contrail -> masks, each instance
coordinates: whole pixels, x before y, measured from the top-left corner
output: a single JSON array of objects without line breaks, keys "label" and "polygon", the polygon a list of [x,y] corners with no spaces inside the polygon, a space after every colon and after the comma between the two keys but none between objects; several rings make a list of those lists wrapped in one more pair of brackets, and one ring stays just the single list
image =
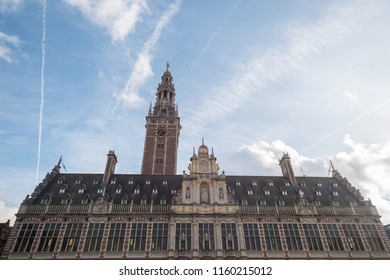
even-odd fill
[{"label": "contrail", "polygon": [[380,108],[384,106],[390,102],[390,99],[389,99],[384,102],[371,109],[348,123],[332,132],[328,135],[322,138],[316,142],[310,145],[304,149],[299,152],[300,153],[304,152],[313,147],[321,143],[332,136],[344,129],[348,127],[356,122],[370,114]]},{"label": "contrail", "polygon": [[43,27],[41,45],[42,58],[41,63],[41,84],[40,93],[41,97],[40,106],[39,123],[38,144],[38,148],[36,176],[36,186],[38,183],[39,172],[40,166],[41,147],[42,133],[43,114],[44,100],[44,95],[45,75],[44,77],[45,69],[45,52],[46,44],[45,46],[46,34],[46,19],[47,5],[46,0],[43,0]]}]

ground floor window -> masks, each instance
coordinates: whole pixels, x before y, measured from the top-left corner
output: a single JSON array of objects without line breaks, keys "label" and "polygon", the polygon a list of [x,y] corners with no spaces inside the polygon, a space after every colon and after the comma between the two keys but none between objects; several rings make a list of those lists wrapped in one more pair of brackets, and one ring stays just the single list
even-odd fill
[{"label": "ground floor window", "polygon": [[129,251],[145,251],[147,232],[147,223],[133,223],[131,229],[131,231],[129,243]]},{"label": "ground floor window", "polygon": [[302,245],[300,237],[298,225],[296,224],[283,224],[283,227],[286,239],[288,250],[302,250]]},{"label": "ground floor window", "polygon": [[243,226],[244,231],[244,235],[246,250],[261,250],[260,236],[258,226],[258,224],[254,223],[244,223]]},{"label": "ground floor window", "polygon": [[167,250],[168,238],[168,223],[155,223],[153,224],[152,237],[152,243],[151,250],[154,251],[163,251]]},{"label": "ground floor window", "polygon": [[84,249],[84,251],[100,251],[100,249],[103,237],[105,223],[90,223],[87,232],[87,234]]},{"label": "ground floor window", "polygon": [[106,250],[109,251],[122,251],[123,249],[124,242],[125,238],[126,227],[126,223],[111,223],[110,228]]},{"label": "ground floor window", "polygon": [[62,243],[61,250],[62,251],[69,252],[73,252],[78,250],[78,247],[84,223],[68,223],[66,227]]},{"label": "ground floor window", "polygon": [[263,224],[264,230],[265,239],[266,243],[267,250],[273,250],[277,251],[278,250],[282,250],[281,242],[280,237],[278,226],[278,224],[274,223],[266,223],[268,224]]},{"label": "ground floor window", "polygon": [[344,231],[344,233],[346,237],[349,248],[352,251],[363,251],[364,249],[364,247],[360,236],[357,228],[355,224],[343,224],[342,227]]},{"label": "ground floor window", "polygon": [[382,240],[378,231],[375,224],[363,224],[362,227],[366,239],[371,251],[381,251],[385,250],[383,245]]},{"label": "ground floor window", "polygon": [[199,226],[199,248],[204,251],[214,250],[214,224],[212,223],[200,223]]},{"label": "ground floor window", "polygon": [[176,245],[176,250],[183,251],[187,250],[191,250],[191,223],[177,223],[176,226]]},{"label": "ground floor window", "polygon": [[334,251],[339,251],[344,250],[344,248],[340,234],[336,224],[322,224],[323,227],[325,235],[329,248],[329,250]]},{"label": "ground floor window", "polygon": [[318,227],[316,224],[303,224],[303,226],[307,243],[309,250],[323,250],[323,247]]},{"label": "ground floor window", "polygon": [[16,244],[14,248],[14,252],[19,252],[17,253],[24,252],[30,252],[33,242],[38,230],[39,224],[35,223],[32,223],[28,224],[23,224],[18,234],[18,236],[16,240]]},{"label": "ground floor window", "polygon": [[223,250],[231,251],[236,250],[238,249],[237,236],[236,224],[232,223],[222,223],[221,225],[222,245]]}]

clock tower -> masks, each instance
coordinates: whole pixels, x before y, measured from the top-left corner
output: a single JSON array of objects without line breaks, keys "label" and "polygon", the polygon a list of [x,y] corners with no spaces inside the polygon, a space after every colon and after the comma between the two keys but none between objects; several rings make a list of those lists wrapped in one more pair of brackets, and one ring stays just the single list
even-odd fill
[{"label": "clock tower", "polygon": [[169,70],[169,63],[167,63],[167,67],[161,78],[161,83],[159,83],[156,94],[156,99],[154,107],[151,104],[146,120],[146,131],[141,174],[176,175],[177,161],[177,154],[180,130],[180,119],[178,115],[178,108],[175,104],[175,90],[173,82],[173,78]]}]

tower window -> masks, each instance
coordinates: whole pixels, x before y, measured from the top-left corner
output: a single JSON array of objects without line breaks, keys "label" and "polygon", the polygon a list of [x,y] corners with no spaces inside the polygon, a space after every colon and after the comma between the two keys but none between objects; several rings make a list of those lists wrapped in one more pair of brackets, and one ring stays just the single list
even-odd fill
[{"label": "tower window", "polygon": [[156,164],[163,164],[164,163],[164,159],[162,158],[156,158]]},{"label": "tower window", "polygon": [[164,149],[164,144],[162,143],[158,143],[157,146],[158,149]]}]

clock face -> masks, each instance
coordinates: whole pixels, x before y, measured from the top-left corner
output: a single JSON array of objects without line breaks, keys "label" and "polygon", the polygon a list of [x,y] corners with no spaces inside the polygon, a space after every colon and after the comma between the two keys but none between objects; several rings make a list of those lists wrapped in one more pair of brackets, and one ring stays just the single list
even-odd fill
[{"label": "clock face", "polygon": [[157,136],[161,137],[165,137],[167,133],[166,129],[164,128],[158,128],[157,131]]}]

